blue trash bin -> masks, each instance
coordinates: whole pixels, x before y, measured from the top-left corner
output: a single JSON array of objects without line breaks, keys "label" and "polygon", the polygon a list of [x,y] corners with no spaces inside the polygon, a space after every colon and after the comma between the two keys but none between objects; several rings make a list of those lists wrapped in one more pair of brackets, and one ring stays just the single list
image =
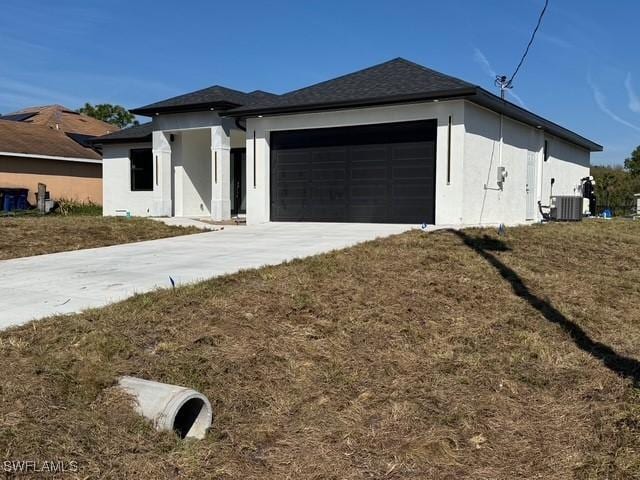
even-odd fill
[{"label": "blue trash bin", "polygon": [[9,193],[5,193],[4,197],[4,201],[3,210],[9,212],[15,210],[16,204],[15,199],[15,195]]},{"label": "blue trash bin", "polygon": [[25,191],[20,191],[15,197],[15,209],[18,210],[27,210],[28,208],[28,204],[27,200],[28,196],[28,190],[23,190]]}]

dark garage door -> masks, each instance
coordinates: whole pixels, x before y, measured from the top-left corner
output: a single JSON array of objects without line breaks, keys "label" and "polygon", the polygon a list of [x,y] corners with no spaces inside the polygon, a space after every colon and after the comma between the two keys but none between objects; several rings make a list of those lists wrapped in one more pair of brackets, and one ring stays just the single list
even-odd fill
[{"label": "dark garage door", "polygon": [[437,124],[435,120],[351,127],[271,132],[271,221],[323,221],[346,222],[435,223],[435,147]]}]

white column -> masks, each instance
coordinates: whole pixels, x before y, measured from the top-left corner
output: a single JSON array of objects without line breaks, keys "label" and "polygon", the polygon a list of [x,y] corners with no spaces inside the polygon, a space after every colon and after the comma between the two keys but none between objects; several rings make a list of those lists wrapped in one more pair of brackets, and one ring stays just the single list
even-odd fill
[{"label": "white column", "polygon": [[[260,119],[248,119],[247,123],[246,144],[246,149],[247,213],[246,218],[247,224],[256,224],[270,222],[270,149],[268,141],[268,137],[269,133],[265,130]],[[255,146],[254,143],[254,134],[255,136]]]},{"label": "white column", "polygon": [[[174,137],[172,142],[170,142],[171,148],[171,168],[173,176],[171,188],[172,194],[172,204],[173,216],[178,217],[184,216],[184,194],[183,190],[184,186],[184,172],[182,146],[182,134],[177,133],[172,136]],[[168,137],[171,141],[171,136]]]},{"label": "white column", "polygon": [[211,147],[212,177],[211,216],[213,220],[226,220],[231,218],[231,206],[230,197],[231,193],[230,184],[230,134],[221,126],[215,126],[211,128]]},{"label": "white column", "polygon": [[152,137],[153,162],[154,178],[152,216],[171,216],[172,212],[171,185],[172,178],[171,171],[171,147],[166,134],[162,131],[154,131]]}]

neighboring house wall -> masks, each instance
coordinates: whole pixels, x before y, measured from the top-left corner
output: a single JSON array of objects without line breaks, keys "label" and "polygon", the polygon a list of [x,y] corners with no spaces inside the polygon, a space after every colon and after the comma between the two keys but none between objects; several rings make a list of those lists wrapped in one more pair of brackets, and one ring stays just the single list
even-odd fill
[{"label": "neighboring house wall", "polygon": [[24,157],[0,156],[0,187],[21,188],[29,189],[28,201],[32,204],[36,203],[35,195],[39,183],[44,183],[53,199],[67,199],[84,202],[102,203],[102,166],[99,162],[93,163]]},{"label": "neighboring house wall", "polygon": [[134,143],[130,144],[103,145],[103,215],[108,216],[115,215],[117,210],[125,210],[136,216],[150,216],[153,202],[154,191],[131,191],[131,170],[130,153],[131,149],[146,148],[152,148],[151,143]]},{"label": "neighboring house wall", "polygon": [[[259,118],[248,118],[247,123],[247,222],[252,224],[270,221],[270,158],[269,135],[271,131],[335,127],[400,122],[418,120],[437,119],[436,172],[436,224],[460,224],[462,220],[464,137],[464,101],[445,101],[335,111],[287,115]],[[448,156],[448,132],[450,115],[452,117],[451,160],[451,178],[449,184],[446,179]],[[254,180],[253,145],[255,131],[256,174]]]}]

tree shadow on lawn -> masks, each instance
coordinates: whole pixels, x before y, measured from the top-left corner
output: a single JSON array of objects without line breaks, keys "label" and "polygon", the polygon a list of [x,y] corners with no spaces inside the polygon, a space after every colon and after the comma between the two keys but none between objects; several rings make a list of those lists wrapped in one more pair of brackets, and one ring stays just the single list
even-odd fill
[{"label": "tree shadow on lawn", "polygon": [[463,240],[464,244],[472,249],[492,265],[505,280],[511,284],[512,289],[515,294],[526,301],[543,315],[550,322],[558,325],[569,334],[576,346],[593,357],[601,361],[604,366],[618,375],[631,379],[635,387],[640,387],[640,362],[632,358],[623,356],[617,353],[610,346],[595,341],[578,325],[566,317],[550,303],[533,294],[516,272],[500,261],[491,251],[509,251],[509,247],[501,240],[492,238],[486,235],[482,237],[472,237],[461,231],[451,231]]}]

